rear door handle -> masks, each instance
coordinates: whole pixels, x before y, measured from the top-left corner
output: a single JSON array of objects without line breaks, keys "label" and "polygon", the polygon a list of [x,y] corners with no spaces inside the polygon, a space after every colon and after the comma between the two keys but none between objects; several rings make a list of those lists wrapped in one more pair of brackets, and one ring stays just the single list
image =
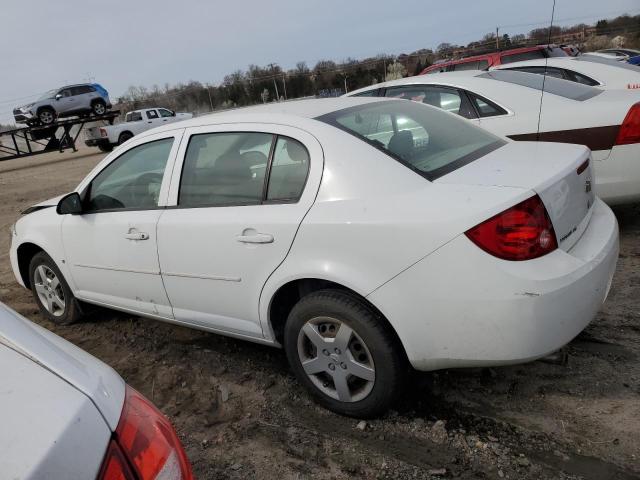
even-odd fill
[{"label": "rear door handle", "polygon": [[250,244],[260,244],[273,243],[274,239],[272,235],[268,234],[258,233],[254,233],[250,234],[245,234],[236,236],[236,239],[238,242]]},{"label": "rear door handle", "polygon": [[125,233],[125,238],[131,240],[147,240],[149,239],[149,235],[148,233],[140,232],[131,232],[126,234]]}]

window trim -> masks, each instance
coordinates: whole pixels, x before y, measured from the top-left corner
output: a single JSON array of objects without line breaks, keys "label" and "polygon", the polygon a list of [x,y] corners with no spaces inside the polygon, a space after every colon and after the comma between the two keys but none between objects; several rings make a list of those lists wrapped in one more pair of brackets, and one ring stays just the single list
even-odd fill
[{"label": "window trim", "polygon": [[[177,178],[178,187],[177,189],[176,204],[164,208],[169,209],[220,208],[230,207],[249,206],[276,205],[281,204],[295,204],[299,203],[306,189],[311,170],[311,157],[309,149],[303,142],[291,136],[277,133],[246,130],[222,130],[216,131],[194,133],[190,134],[183,153],[180,160],[182,162],[179,174]],[[192,138],[199,135],[223,135],[225,134],[263,134],[272,136],[263,183],[263,187],[261,197],[258,202],[244,203],[240,202],[238,203],[219,205],[192,205],[188,206],[180,205],[180,192],[182,188],[182,180],[184,172],[186,155]],[[271,169],[276,146],[279,138],[290,139],[296,141],[305,148],[309,159],[309,164],[307,168],[305,179],[299,196],[295,199],[285,199],[267,200],[268,187],[271,176]]]}]

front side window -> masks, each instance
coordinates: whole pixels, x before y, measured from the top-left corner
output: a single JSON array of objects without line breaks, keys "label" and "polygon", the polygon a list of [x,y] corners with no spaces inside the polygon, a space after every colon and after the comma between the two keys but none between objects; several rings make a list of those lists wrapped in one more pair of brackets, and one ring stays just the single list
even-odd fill
[{"label": "front side window", "polygon": [[467,164],[506,144],[504,140],[461,119],[436,109],[429,109],[411,102],[376,102],[337,111],[315,118],[347,132],[385,153],[430,180],[435,179]]},{"label": "front side window", "polygon": [[386,97],[406,99],[420,103],[424,103],[467,118],[476,118],[476,115],[468,101],[458,90],[451,88],[437,86],[421,85],[388,88],[386,92]]},{"label": "front side window", "polygon": [[160,108],[162,109],[158,109],[159,112],[161,117],[170,117],[174,116],[174,113],[169,110]]},{"label": "front side window", "polygon": [[268,160],[274,135],[264,133],[236,132],[232,133],[212,133],[192,135],[186,151],[181,179],[178,204],[183,207],[244,205],[256,205],[262,202],[265,174],[268,164]]},{"label": "front side window", "polygon": [[164,173],[174,139],[168,138],[151,142],[137,146],[127,151],[113,161],[94,178],[90,184],[85,199],[85,207],[87,211],[94,212],[105,210],[136,209],[146,209],[158,207],[159,193]]},{"label": "front side window", "polygon": [[267,201],[277,201],[286,202],[295,201],[299,199],[303,191],[309,169],[310,158],[307,150],[299,141],[286,137],[279,137],[276,143],[270,170],[267,194]]},{"label": "front side window", "polygon": [[468,62],[465,62],[452,65],[451,70],[454,71],[459,71],[478,70],[479,68],[479,62],[477,61],[472,61]]},{"label": "front side window", "polygon": [[148,110],[146,113],[147,118],[150,119],[154,119],[158,118],[158,115],[156,111],[154,110]]}]

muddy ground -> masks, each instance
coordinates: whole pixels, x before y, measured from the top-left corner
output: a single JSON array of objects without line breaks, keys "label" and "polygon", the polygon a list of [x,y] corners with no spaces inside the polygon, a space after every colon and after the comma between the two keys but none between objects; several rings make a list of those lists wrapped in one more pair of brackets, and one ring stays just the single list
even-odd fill
[{"label": "muddy ground", "polygon": [[415,375],[403,400],[386,417],[363,424],[328,412],[314,405],[290,374],[282,351],[202,332],[109,312],[98,312],[89,322],[67,327],[56,326],[42,319],[29,292],[15,284],[8,261],[8,229],[24,207],[70,190],[102,157],[87,149],[74,154],[49,154],[29,159],[0,162],[0,278],[0,300],[113,366],[128,382],[154,401],[173,421],[185,445],[198,479],[282,479],[403,478],[620,479],[640,478],[640,205],[615,209],[621,227],[621,255],[610,296],[594,322],[568,346],[569,360],[566,366],[540,362],[505,368],[464,370]]}]

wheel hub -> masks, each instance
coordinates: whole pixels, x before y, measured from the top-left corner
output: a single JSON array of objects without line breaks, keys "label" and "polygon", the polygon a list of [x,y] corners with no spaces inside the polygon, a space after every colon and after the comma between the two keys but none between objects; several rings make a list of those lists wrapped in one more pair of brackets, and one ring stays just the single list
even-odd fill
[{"label": "wheel hub", "polygon": [[372,391],[375,381],[375,369],[372,356],[362,338],[350,327],[345,323],[337,319],[328,317],[317,317],[308,321],[301,330],[298,337],[298,352],[300,361],[305,372],[317,388],[330,397],[345,402],[354,402],[364,399]]}]

